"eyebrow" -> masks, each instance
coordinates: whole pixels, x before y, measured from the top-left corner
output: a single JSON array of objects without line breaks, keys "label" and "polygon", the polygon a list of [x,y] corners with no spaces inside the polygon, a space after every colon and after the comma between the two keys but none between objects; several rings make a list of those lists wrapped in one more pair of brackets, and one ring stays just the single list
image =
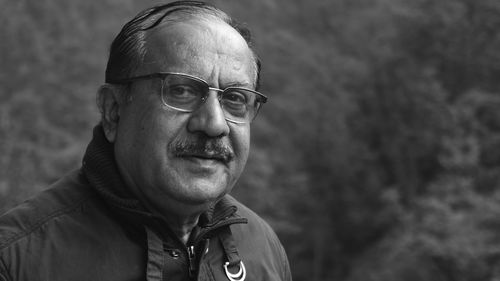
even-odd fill
[{"label": "eyebrow", "polygon": [[230,87],[238,87],[251,89],[255,88],[255,83],[241,82],[229,82],[231,83],[224,84],[224,88],[223,86],[222,89]]}]

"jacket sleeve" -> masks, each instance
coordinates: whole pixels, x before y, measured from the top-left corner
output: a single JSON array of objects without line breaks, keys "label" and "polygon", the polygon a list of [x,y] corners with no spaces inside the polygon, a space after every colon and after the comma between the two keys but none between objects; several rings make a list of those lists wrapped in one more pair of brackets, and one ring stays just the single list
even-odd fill
[{"label": "jacket sleeve", "polygon": [[282,280],[287,281],[292,281],[292,277],[288,259],[285,251],[283,247],[280,242],[280,254],[282,265]]}]

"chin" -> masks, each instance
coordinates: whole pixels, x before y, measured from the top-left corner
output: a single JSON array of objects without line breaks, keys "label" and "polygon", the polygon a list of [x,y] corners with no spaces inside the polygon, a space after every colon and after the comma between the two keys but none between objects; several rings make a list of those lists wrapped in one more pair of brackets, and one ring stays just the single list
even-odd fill
[{"label": "chin", "polygon": [[215,182],[207,180],[196,180],[183,185],[184,187],[179,190],[173,196],[177,200],[186,204],[192,205],[196,205],[211,204],[219,200],[231,190],[232,185],[228,187],[227,183]]}]

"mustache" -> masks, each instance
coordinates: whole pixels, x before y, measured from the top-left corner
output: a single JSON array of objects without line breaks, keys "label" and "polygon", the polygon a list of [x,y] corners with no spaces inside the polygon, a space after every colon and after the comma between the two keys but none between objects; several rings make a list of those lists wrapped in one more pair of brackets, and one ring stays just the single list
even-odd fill
[{"label": "mustache", "polygon": [[224,143],[223,139],[217,138],[211,138],[199,136],[192,140],[181,140],[174,142],[170,145],[170,150],[174,155],[178,157],[193,156],[204,158],[216,159],[222,161],[226,163],[231,161],[235,156],[233,150],[230,145]]}]

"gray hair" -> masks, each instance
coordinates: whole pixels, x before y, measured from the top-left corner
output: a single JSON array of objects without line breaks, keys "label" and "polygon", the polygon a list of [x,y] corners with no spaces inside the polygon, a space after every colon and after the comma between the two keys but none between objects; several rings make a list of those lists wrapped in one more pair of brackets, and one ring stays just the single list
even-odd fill
[{"label": "gray hair", "polygon": [[261,63],[259,59],[252,48],[251,32],[248,29],[214,6],[198,1],[177,1],[170,3],[152,7],[141,12],[125,25],[113,41],[111,45],[109,59],[107,65],[105,77],[106,82],[127,78],[142,64],[146,51],[145,47],[147,31],[152,29],[162,23],[168,21],[176,22],[194,18],[208,18],[221,20],[235,29],[245,40],[252,51],[255,60],[256,76],[256,90],[260,85],[260,77]]}]

